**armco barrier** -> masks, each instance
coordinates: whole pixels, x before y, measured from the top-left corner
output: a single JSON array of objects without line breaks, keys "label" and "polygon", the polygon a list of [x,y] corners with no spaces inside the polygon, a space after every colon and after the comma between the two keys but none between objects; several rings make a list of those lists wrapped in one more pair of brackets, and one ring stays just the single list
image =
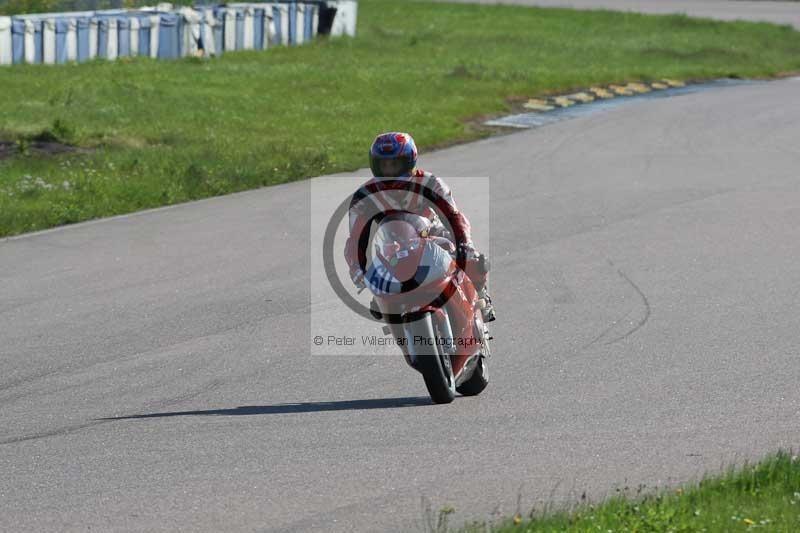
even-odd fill
[{"label": "armco barrier", "polygon": [[155,8],[43,14],[0,17],[0,65],[23,64],[59,64],[76,61],[83,62],[98,58],[114,60],[120,57],[139,56],[167,59],[198,55],[216,55],[235,50],[264,50],[274,46],[300,45],[311,40],[320,33],[355,35],[357,4],[356,0],[325,1],[257,2],[174,8],[168,4],[160,4]]}]

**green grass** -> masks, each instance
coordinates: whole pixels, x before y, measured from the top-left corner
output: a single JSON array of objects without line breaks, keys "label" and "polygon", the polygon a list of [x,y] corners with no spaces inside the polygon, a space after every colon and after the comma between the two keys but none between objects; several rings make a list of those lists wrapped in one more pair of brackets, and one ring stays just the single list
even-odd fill
[{"label": "green grass", "polygon": [[[528,532],[701,532],[769,531],[790,533],[800,531],[800,459],[787,453],[778,453],[757,464],[729,470],[720,476],[706,478],[697,484],[636,498],[617,497],[597,505],[582,505],[571,511],[535,513],[533,518],[522,519],[518,516],[491,530],[497,533]],[[463,531],[486,531],[485,525],[471,525]]]},{"label": "green grass", "polygon": [[220,194],[366,166],[367,147],[376,133],[393,129],[410,131],[423,148],[476,138],[488,133],[471,125],[475,117],[507,111],[513,99],[601,83],[669,78],[688,79],[767,76],[800,69],[800,31],[762,23],[726,23],[675,16],[645,16],[636,14],[368,0],[359,4],[359,37],[320,41],[307,46],[230,54],[211,60],[188,59],[170,62],[142,59],[59,66],[17,66],[0,68],[0,139],[17,141],[26,148],[34,137],[56,139],[92,150],[88,153],[44,157],[33,152],[0,161],[0,236]]}]

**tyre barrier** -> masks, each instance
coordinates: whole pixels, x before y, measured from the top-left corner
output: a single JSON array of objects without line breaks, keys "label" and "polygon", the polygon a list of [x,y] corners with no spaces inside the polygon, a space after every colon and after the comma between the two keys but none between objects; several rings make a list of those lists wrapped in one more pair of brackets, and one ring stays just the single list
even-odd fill
[{"label": "tyre barrier", "polygon": [[169,3],[139,10],[115,10],[8,16],[0,16],[0,65],[27,64],[58,64],[89,61],[98,58],[113,60],[123,57],[145,56],[162,60],[190,56],[217,56],[233,50],[264,50],[272,47],[301,45],[322,34],[355,36],[357,5],[355,0],[324,1],[255,2],[173,8]]}]

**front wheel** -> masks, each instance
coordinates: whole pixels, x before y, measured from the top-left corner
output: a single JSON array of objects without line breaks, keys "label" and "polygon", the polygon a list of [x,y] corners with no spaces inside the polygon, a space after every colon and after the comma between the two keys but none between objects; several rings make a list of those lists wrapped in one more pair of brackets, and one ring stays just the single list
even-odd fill
[{"label": "front wheel", "polygon": [[422,373],[429,395],[434,403],[440,404],[452,402],[455,396],[455,381],[449,356],[441,351],[433,324],[432,317],[429,312],[423,318],[407,324],[407,331],[410,351],[414,354],[415,368]]}]

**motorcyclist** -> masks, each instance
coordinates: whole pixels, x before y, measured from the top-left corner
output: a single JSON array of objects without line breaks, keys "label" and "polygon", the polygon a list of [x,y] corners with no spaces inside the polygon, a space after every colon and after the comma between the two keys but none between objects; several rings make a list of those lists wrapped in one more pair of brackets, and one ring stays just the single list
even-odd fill
[{"label": "motorcyclist", "polygon": [[[495,320],[495,314],[487,288],[488,269],[476,268],[479,256],[472,241],[470,222],[458,209],[450,189],[443,180],[416,167],[418,153],[413,139],[409,134],[400,132],[388,132],[377,136],[370,149],[370,166],[374,177],[366,182],[354,195],[349,210],[350,234],[345,246],[345,255],[353,282],[359,288],[366,286],[362,269],[370,231],[364,231],[365,227],[384,214],[391,211],[407,211],[425,216],[431,223],[430,235],[457,240],[466,259],[466,271],[482,300],[484,321],[489,322]],[[458,239],[454,239],[442,222],[433,206],[437,202],[446,202],[447,217]],[[426,188],[434,194],[423,195]]]}]

